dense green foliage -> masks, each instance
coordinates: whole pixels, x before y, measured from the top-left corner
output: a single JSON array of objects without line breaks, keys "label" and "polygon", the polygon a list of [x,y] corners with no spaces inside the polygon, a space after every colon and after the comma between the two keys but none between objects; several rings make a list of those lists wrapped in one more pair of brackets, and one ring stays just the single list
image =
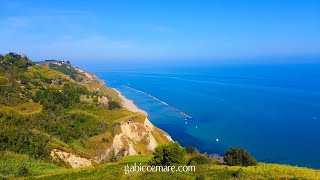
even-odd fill
[{"label": "dense green foliage", "polygon": [[45,109],[55,110],[65,108],[67,108],[78,105],[80,102],[80,95],[90,94],[89,93],[84,86],[82,87],[73,83],[65,83],[62,90],[54,89],[50,88],[44,89],[46,88],[40,88],[37,92],[34,98],[34,102],[39,102],[43,105]]},{"label": "dense green foliage", "polygon": [[206,155],[198,153],[196,153],[196,154],[192,156],[189,160],[188,164],[190,165],[205,164],[209,164],[213,162],[213,160],[209,157]]},{"label": "dense green foliage", "polygon": [[[34,64],[26,57],[14,53],[10,53],[8,54],[0,57],[0,104],[9,105],[15,105],[21,103],[26,102],[26,99],[21,98],[21,94],[23,94],[23,90],[19,87],[19,83],[16,81],[23,81],[24,77],[23,74],[28,70],[26,69]],[[26,94],[24,95],[28,95],[30,94]]]},{"label": "dense green foliage", "polygon": [[[16,117],[5,115],[1,115],[0,123],[2,128],[0,132],[0,151],[7,150],[13,151],[19,153],[27,154],[32,157],[37,158],[44,158],[48,153],[46,148],[45,148],[50,138],[41,134],[37,134],[36,132],[32,131],[31,127],[24,123],[25,119],[22,117]],[[17,124],[16,126],[9,126],[8,123]],[[21,128],[20,123],[23,124],[25,128]]]},{"label": "dense green foliage", "polygon": [[121,108],[122,106],[120,105],[122,104],[116,101],[112,100],[108,102],[108,107],[110,110],[117,109]]},{"label": "dense green foliage", "polygon": [[70,67],[69,65],[65,64],[59,65],[53,64],[49,64],[49,67],[53,69],[61,72],[69,76],[74,80],[76,80],[80,81],[84,79],[82,78],[79,76],[78,77],[78,73],[75,69],[71,68]]},{"label": "dense green foliage", "polygon": [[225,152],[224,157],[224,159],[227,165],[234,166],[253,166],[257,164],[257,162],[245,149],[239,148],[233,147],[235,148],[231,148]]},{"label": "dense green foliage", "polygon": [[186,149],[182,148],[178,142],[170,142],[170,143],[156,147],[155,151],[154,152],[154,156],[152,160],[150,162],[151,165],[167,165],[180,164],[184,164],[185,162]]},{"label": "dense green foliage", "polygon": [[195,147],[191,146],[186,146],[185,148],[187,153],[189,154],[193,154],[198,152],[198,151]]},{"label": "dense green foliage", "polygon": [[46,173],[50,173],[57,172],[64,169],[55,164],[37,160],[26,155],[14,153],[7,151],[0,151],[0,180],[2,176],[3,175],[8,178],[13,177],[30,176],[34,176],[39,175]]},{"label": "dense green foliage", "polygon": [[35,64],[31,61],[25,56],[10,52],[11,53],[6,54],[5,56],[1,56],[1,66],[0,66],[2,71],[4,71],[18,73],[19,70],[27,70],[25,69]]}]

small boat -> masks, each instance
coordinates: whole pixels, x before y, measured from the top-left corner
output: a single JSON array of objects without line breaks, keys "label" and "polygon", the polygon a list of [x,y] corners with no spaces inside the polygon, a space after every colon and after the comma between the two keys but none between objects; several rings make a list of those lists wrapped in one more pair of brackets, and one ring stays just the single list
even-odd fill
[{"label": "small boat", "polygon": [[216,142],[219,142],[219,139],[216,139]]},{"label": "small boat", "polygon": [[184,123],[187,124],[187,122]]},{"label": "small boat", "polygon": [[197,125],[196,128],[198,128]]}]

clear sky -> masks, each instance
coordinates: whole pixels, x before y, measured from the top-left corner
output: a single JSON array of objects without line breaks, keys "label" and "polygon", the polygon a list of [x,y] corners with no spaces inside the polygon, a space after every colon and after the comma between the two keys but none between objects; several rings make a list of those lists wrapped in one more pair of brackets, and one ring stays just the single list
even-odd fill
[{"label": "clear sky", "polygon": [[208,1],[176,0],[137,0],[73,1],[61,0],[45,1],[31,0],[26,1],[6,0],[1,0],[0,11],[0,53],[14,52],[27,54],[32,60],[39,60],[51,58],[75,61],[93,60],[98,61],[116,60],[149,61],[174,60],[206,60],[278,57],[320,57],[320,1],[304,0],[297,1],[293,0],[256,0],[252,1],[242,0],[212,0]]}]

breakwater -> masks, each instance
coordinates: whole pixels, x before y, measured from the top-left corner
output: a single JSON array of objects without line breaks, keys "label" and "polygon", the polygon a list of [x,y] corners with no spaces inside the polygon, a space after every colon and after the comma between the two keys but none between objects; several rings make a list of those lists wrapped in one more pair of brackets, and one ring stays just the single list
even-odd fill
[{"label": "breakwater", "polygon": [[132,90],[143,94],[148,96],[153,99],[158,101],[163,104],[175,111],[176,111],[187,118],[191,119],[192,117],[188,115],[182,111],[181,111],[165,102],[147,93],[131,87],[123,85],[123,87],[125,87]]}]

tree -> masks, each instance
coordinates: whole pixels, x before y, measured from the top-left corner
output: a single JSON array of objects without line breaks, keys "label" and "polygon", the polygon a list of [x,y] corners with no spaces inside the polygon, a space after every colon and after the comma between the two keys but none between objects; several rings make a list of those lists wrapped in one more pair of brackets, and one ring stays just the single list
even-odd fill
[{"label": "tree", "polygon": [[186,146],[185,148],[187,153],[189,154],[193,154],[198,152],[198,151],[195,147],[191,146]]},{"label": "tree", "polygon": [[157,146],[155,150],[153,159],[151,159],[150,164],[153,165],[167,165],[180,164],[184,164],[185,162],[186,150],[180,146],[181,145],[177,142],[171,142],[168,144]]},{"label": "tree", "polygon": [[232,147],[224,153],[224,161],[225,161],[227,165],[234,166],[240,165],[241,166],[252,166],[257,164],[257,162],[254,158],[254,157],[249,154],[245,149],[234,147]]}]

